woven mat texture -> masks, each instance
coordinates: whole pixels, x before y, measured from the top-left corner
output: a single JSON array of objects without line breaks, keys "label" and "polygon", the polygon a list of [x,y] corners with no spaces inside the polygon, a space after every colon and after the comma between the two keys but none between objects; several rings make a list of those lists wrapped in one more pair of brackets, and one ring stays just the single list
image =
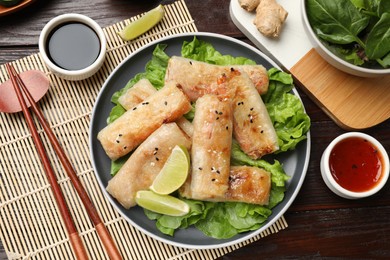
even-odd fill
[{"label": "woven mat texture", "polygon": [[[68,155],[80,179],[125,259],[214,259],[234,250],[287,227],[287,223],[283,217],[268,229],[257,236],[234,246],[217,249],[204,250],[186,249],[169,245],[156,240],[140,232],[123,219],[113,208],[103,194],[95,176],[89,153],[89,124],[94,103],[101,87],[112,71],[124,58],[146,44],[165,36],[188,32],[197,32],[197,29],[184,1],[180,0],[165,6],[166,14],[161,23],[139,39],[129,42],[124,42],[115,34],[131,21],[139,17],[135,17],[104,28],[108,46],[106,61],[100,71],[92,77],[81,81],[67,81],[59,78],[49,72],[39,53],[14,61],[13,64],[17,71],[36,70],[43,71],[50,78],[51,87],[39,104],[52,128]],[[10,259],[74,259],[70,243],[42,165],[22,113],[10,114],[0,113],[0,238]],[[46,138],[44,133],[35,119],[40,134],[69,207],[76,226],[87,249],[91,259],[108,259],[94,227],[87,214],[70,181]],[[0,68],[0,83],[9,80],[4,64]]]}]

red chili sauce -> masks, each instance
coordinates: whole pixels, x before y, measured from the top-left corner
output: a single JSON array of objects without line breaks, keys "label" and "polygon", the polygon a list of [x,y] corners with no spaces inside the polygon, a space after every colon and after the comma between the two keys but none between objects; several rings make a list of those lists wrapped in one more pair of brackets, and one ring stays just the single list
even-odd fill
[{"label": "red chili sauce", "polygon": [[375,146],[365,139],[356,137],[352,137],[340,141],[333,149],[330,154],[329,163],[331,173],[337,183],[345,189],[355,192],[363,192],[372,189],[379,181],[382,175],[382,168],[383,160],[381,155]]}]

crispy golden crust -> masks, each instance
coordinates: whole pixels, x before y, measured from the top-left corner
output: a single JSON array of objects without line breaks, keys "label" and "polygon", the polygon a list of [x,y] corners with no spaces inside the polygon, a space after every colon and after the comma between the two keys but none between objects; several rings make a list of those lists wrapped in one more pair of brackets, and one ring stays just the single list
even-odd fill
[{"label": "crispy golden crust", "polygon": [[149,188],[155,178],[162,168],[170,154],[172,149],[177,145],[183,145],[189,150],[191,146],[191,139],[174,123],[167,124],[164,124],[149,136],[132,154],[116,175],[110,180],[106,189],[122,205],[126,208],[129,208],[135,205],[135,195],[137,191]]},{"label": "crispy golden crust", "polygon": [[122,95],[118,98],[118,102],[127,110],[131,109],[143,101],[150,96],[157,92],[157,89],[155,89],[148,79],[140,79],[136,84],[130,88]]},{"label": "crispy golden crust", "polygon": [[228,81],[232,88],[236,88],[236,92],[233,101],[234,120],[233,127],[233,135],[238,142],[242,150],[249,156],[254,159],[258,159],[266,154],[273,153],[279,149],[277,135],[267,110],[261,98],[248,75],[237,70],[231,72]]},{"label": "crispy golden crust", "polygon": [[219,87],[218,83],[220,79],[224,74],[228,74],[232,68],[241,70],[248,74],[253,83],[260,94],[266,93],[268,89],[269,79],[266,69],[260,65],[245,65],[223,66],[214,65],[203,62],[196,61],[180,57],[174,56],[169,60],[165,81],[168,82],[176,82],[183,86],[183,90],[189,97],[191,101],[196,101],[197,99],[205,94],[215,94],[220,95],[227,91]]},{"label": "crispy golden crust", "polygon": [[222,198],[228,189],[228,185],[230,165],[230,157],[232,137],[232,109],[230,101],[221,101],[218,96],[209,94],[203,96],[197,100],[196,105],[195,116],[193,122],[194,131],[192,140],[193,140],[191,155],[192,162],[191,181],[191,190],[192,198],[203,200],[212,200],[216,198]]},{"label": "crispy golden crust", "polygon": [[271,174],[263,169],[257,167],[241,166],[231,166],[230,173],[229,188],[226,194],[226,201],[246,202],[247,203],[262,205],[266,205],[269,203],[269,199],[271,187]]},{"label": "crispy golden crust", "polygon": [[100,131],[97,138],[101,143],[108,156],[114,161],[130,152],[142,142],[154,131],[164,123],[172,122],[181,117],[191,109],[191,104],[188,98],[176,84],[171,83],[162,88],[161,90],[150,96],[138,105],[127,111],[123,115]]},{"label": "crispy golden crust", "polygon": [[[261,205],[268,205],[269,201],[271,186],[271,174],[263,169],[257,167],[243,166],[230,166],[228,188],[222,196],[204,199],[206,200],[220,202],[242,202]],[[179,190],[181,196],[191,199],[195,199],[192,193],[191,186],[192,179],[189,177],[184,185]]]}]

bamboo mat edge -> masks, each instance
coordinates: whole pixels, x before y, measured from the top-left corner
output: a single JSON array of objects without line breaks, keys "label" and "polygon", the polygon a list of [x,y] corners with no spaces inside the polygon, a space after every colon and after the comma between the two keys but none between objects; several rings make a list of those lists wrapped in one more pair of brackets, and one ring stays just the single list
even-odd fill
[{"label": "bamboo mat edge", "polygon": [[[180,0],[165,6],[166,14],[162,22],[143,36],[129,43],[125,43],[117,36],[116,32],[138,17],[134,17],[104,28],[108,48],[106,60],[101,70],[91,78],[77,82],[62,80],[49,72],[39,54],[34,54],[14,62],[15,68],[19,71],[35,69],[45,72],[51,81],[51,88],[40,104],[52,127],[69,153],[73,164],[84,186],[90,194],[108,229],[126,259],[214,259],[283,229],[287,228],[288,224],[283,216],[267,229],[258,235],[233,246],[216,249],[200,250],[179,248],[156,240],[137,230],[124,220],[112,207],[100,189],[90,162],[88,146],[88,135],[90,118],[95,99],[106,78],[124,58],[146,44],[160,38],[170,35],[198,31],[184,1]],[[72,251],[55,204],[47,181],[44,175],[30,135],[24,121],[23,116],[19,114],[0,114],[0,236],[9,259],[45,259],[72,258]],[[49,144],[45,143],[48,151],[53,157],[53,166],[58,174],[58,180],[69,204],[80,234],[93,259],[107,259],[95,230],[89,219],[68,178],[55,158]],[[5,65],[0,67],[0,82],[7,80]],[[51,221],[50,226],[40,218],[46,217]],[[40,130],[41,136],[45,134]]]}]

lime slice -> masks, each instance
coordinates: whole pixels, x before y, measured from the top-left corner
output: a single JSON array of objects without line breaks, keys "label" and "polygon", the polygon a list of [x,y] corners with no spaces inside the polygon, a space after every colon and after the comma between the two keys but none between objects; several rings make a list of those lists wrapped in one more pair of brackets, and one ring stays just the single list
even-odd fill
[{"label": "lime slice", "polygon": [[135,200],[138,205],[144,208],[161,214],[173,216],[182,216],[188,213],[190,208],[189,208],[188,204],[181,200],[177,198],[170,195],[163,195],[157,194],[152,191],[141,190],[143,191],[137,191],[136,195]]},{"label": "lime slice", "polygon": [[132,22],[125,27],[122,31],[118,32],[118,34],[122,39],[126,41],[131,40],[141,35],[149,30],[153,27],[159,22],[161,21],[165,13],[163,5],[160,4],[155,8],[147,12],[142,16],[138,19]]},{"label": "lime slice", "polygon": [[169,194],[177,190],[183,185],[187,178],[189,170],[190,165],[190,161],[188,152],[186,147],[177,145],[172,149],[172,151],[166,162],[161,170],[150,187],[150,189],[156,193],[161,194]]}]

